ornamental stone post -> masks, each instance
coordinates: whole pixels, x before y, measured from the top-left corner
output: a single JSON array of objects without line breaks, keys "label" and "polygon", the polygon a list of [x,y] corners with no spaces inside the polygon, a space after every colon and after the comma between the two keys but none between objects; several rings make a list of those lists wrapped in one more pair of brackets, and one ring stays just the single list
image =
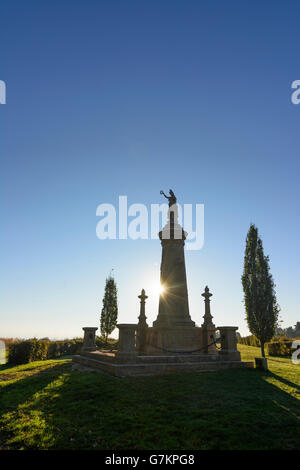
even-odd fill
[{"label": "ornamental stone post", "polygon": [[210,307],[210,298],[213,294],[209,292],[208,286],[206,286],[204,293],[200,294],[204,297],[205,307],[205,313],[203,317],[204,321],[201,326],[202,330],[203,346],[205,347],[204,352],[210,354],[216,354],[217,352],[215,343],[216,337],[215,333],[216,329],[212,321],[213,318],[211,314]]},{"label": "ornamental stone post", "polygon": [[119,328],[119,333],[118,350],[115,356],[118,362],[122,362],[129,363],[136,362],[136,358],[137,354],[135,346],[135,333],[137,328],[137,324],[117,324],[118,330]]},{"label": "ornamental stone post", "polygon": [[226,360],[237,361],[241,361],[241,357],[240,353],[237,349],[237,343],[236,332],[238,329],[238,327],[228,326],[216,327],[220,331],[221,341],[221,349],[218,353],[221,355],[221,359]]},{"label": "ornamental stone post", "polygon": [[140,314],[138,318],[137,332],[136,339],[136,349],[139,355],[145,352],[146,341],[148,325],[146,319],[147,318],[145,314],[145,306],[146,300],[148,297],[145,293],[145,289],[142,289],[141,293],[138,297],[140,300]]},{"label": "ornamental stone post", "polygon": [[97,349],[95,342],[95,336],[96,330],[99,328],[95,327],[83,327],[84,333],[83,344],[82,351],[92,351],[96,349]]}]

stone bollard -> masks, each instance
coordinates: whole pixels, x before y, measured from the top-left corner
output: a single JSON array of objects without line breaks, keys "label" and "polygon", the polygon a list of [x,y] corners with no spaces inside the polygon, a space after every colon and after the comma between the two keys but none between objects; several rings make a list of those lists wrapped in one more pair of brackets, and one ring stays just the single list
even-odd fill
[{"label": "stone bollard", "polygon": [[137,328],[137,324],[118,324],[119,333],[118,350],[116,354],[116,359],[120,362],[131,363],[136,361],[137,354],[135,346],[135,332]]},{"label": "stone bollard", "polygon": [[255,357],[255,365],[257,369],[262,369],[260,370],[268,371],[268,367],[267,358],[261,357]]},{"label": "stone bollard", "polygon": [[220,331],[221,341],[221,349],[219,352],[221,361],[222,360],[237,361],[241,361],[241,357],[240,353],[237,349],[237,343],[236,332],[238,329],[238,327],[228,326],[223,327],[216,327]]},{"label": "stone bollard", "polygon": [[96,330],[99,328],[95,327],[84,327],[82,328],[84,331],[84,335],[82,351],[92,351],[97,349],[95,342],[95,336]]}]

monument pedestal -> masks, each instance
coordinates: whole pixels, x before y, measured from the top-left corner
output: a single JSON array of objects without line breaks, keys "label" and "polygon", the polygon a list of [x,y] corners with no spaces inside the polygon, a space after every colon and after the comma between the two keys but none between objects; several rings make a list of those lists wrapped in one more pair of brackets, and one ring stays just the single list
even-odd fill
[{"label": "monument pedestal", "polygon": [[198,327],[180,326],[158,327],[148,328],[144,350],[146,354],[155,355],[165,355],[185,353],[200,353],[203,347],[202,329]]}]

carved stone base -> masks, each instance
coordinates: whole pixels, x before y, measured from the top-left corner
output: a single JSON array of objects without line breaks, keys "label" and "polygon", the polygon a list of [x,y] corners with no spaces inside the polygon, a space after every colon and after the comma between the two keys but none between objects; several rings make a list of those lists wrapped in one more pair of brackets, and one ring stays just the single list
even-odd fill
[{"label": "carved stone base", "polygon": [[223,350],[219,351],[220,360],[225,361],[241,361],[241,355],[239,351],[235,350]]},{"label": "carved stone base", "polygon": [[167,355],[171,353],[175,353],[188,352],[193,353],[194,351],[200,353],[203,347],[203,342],[202,329],[198,327],[153,327],[147,329],[146,343],[144,349],[145,354],[150,355]]},{"label": "carved stone base", "polygon": [[194,373],[208,371],[228,369],[234,369],[248,367],[253,367],[253,362],[232,361],[226,360],[220,360],[219,355],[204,354],[175,354],[167,356],[166,355],[138,356],[135,363],[130,362],[128,363],[125,362],[121,363],[113,357],[104,354],[99,351],[98,352],[84,353],[81,355],[74,355],[72,359],[73,367],[80,370],[92,370],[108,373],[118,377],[135,376],[151,376],[171,373],[194,372]]}]

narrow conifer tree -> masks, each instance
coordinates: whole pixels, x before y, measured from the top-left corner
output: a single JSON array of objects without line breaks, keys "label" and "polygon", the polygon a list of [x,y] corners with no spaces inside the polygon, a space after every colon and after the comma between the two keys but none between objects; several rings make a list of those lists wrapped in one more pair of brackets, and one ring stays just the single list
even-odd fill
[{"label": "narrow conifer tree", "polygon": [[100,325],[101,334],[105,339],[106,345],[108,337],[112,332],[115,328],[117,324],[118,309],[117,302],[117,287],[114,278],[110,275],[106,280],[105,291],[103,299],[103,307],[101,312]]},{"label": "narrow conifer tree", "polygon": [[246,314],[246,318],[250,332],[260,340],[262,357],[265,357],[264,347],[265,343],[271,340],[275,333],[278,323],[278,317],[280,309],[276,301],[275,286],[270,272],[269,263],[269,257],[264,255],[262,241],[258,235],[258,230],[253,223],[251,224],[247,235],[244,262],[244,271],[242,277],[242,282],[244,293],[244,299]]}]

